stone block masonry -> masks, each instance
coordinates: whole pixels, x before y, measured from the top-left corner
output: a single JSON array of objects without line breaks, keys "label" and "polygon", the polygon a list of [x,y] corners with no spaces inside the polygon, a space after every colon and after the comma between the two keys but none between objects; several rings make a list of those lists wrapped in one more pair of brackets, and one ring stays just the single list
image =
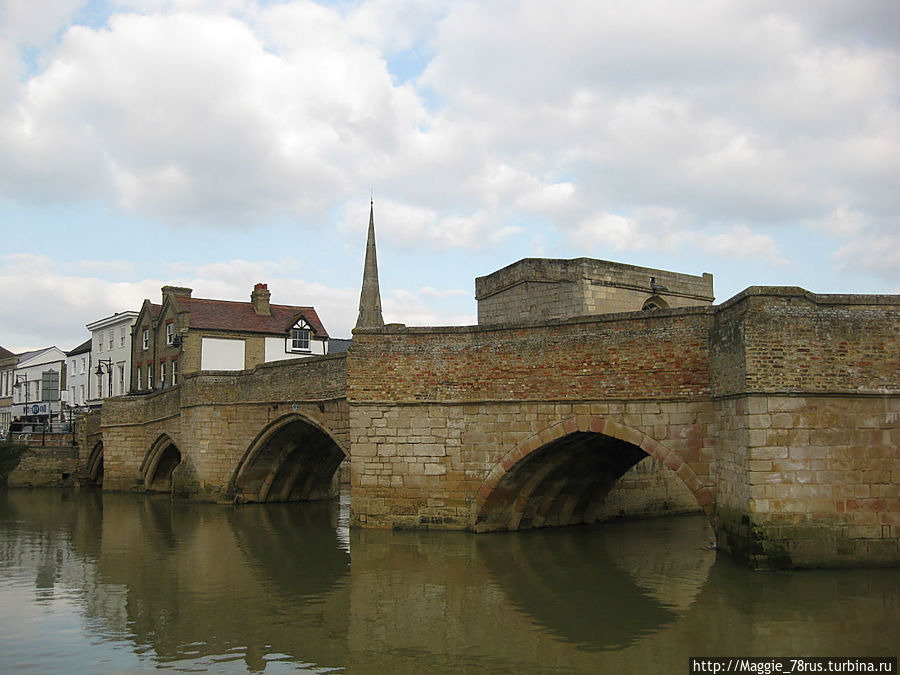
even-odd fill
[{"label": "stone block masonry", "polygon": [[[604,488],[579,479],[578,472],[590,465],[584,447],[612,456],[634,446],[679,477],[686,493],[713,518],[721,549],[755,567],[890,564],[900,562],[898,421],[900,384],[900,298],[892,296],[818,296],[799,289],[751,288],[722,306],[459,328],[409,328],[393,325],[377,331],[357,331],[348,364],[354,524],[370,526],[489,529],[583,522],[608,516],[621,501],[612,491],[597,505],[585,501],[586,488]],[[610,459],[604,466],[614,480],[622,469]],[[535,478],[517,476],[527,465]],[[596,430],[607,441],[588,441]]]},{"label": "stone block masonry", "polygon": [[569,259],[532,259],[521,260],[491,274],[476,279],[476,298],[478,302],[478,323],[483,325],[522,321],[562,319],[580,316],[643,310],[650,301],[654,308],[682,307],[711,304],[714,298],[712,274],[696,276],[587,258]]},{"label": "stone block masonry", "polygon": [[105,469],[104,488],[118,490],[147,490],[154,479],[148,474],[156,459],[153,452],[175,447],[182,476],[179,487],[197,499],[209,501],[232,501],[234,476],[260,437],[274,425],[296,421],[321,430],[340,453],[348,453],[348,416],[345,396],[346,382],[345,354],[261,365],[247,372],[190,374],[176,387],[149,395],[111,399],[105,402],[102,425]]}]

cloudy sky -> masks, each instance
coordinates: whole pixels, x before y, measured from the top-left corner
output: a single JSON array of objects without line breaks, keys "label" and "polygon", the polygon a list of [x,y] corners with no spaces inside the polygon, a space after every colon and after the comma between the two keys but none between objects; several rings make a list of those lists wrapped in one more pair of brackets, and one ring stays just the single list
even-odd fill
[{"label": "cloudy sky", "polygon": [[373,192],[385,320],[415,325],[475,323],[474,279],[524,257],[593,257],[714,277],[718,303],[751,285],[796,285],[815,292],[900,293],[900,4],[895,0],[693,0],[442,1],[435,0],[0,0],[0,345],[15,351],[56,345],[68,351],[89,336],[84,324],[159,298],[162,284],[190,285],[196,296],[247,301],[254,282],[268,282],[274,303],[315,305],[332,337],[349,337],[357,312],[369,202]]}]

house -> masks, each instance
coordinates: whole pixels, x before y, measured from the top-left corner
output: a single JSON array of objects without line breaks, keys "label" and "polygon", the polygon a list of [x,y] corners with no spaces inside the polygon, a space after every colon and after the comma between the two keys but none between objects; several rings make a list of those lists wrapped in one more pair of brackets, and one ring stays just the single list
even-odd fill
[{"label": "house", "polygon": [[192,289],[172,286],[162,287],[162,303],[158,305],[145,300],[133,326],[131,346],[131,391],[138,392],[176,385],[182,375],[202,371],[231,371],[249,369],[266,362],[328,354],[329,337],[313,307],[272,304],[267,284],[257,283],[250,295],[250,303],[192,297]]},{"label": "house", "polygon": [[138,317],[138,312],[126,310],[85,325],[92,335],[90,352],[88,356],[89,372],[87,392],[87,399],[93,405],[100,405],[106,397],[124,395],[130,391],[132,347],[131,343],[133,326]]},{"label": "house", "polygon": [[0,439],[8,432],[12,417],[13,391],[15,370],[18,360],[17,355],[0,346]]},{"label": "house", "polygon": [[67,406],[70,411],[77,410],[83,410],[87,408],[89,397],[89,388],[91,368],[91,355],[92,341],[90,338],[66,354],[66,380],[68,393],[67,400]]},{"label": "house", "polygon": [[65,390],[65,370],[66,354],[57,347],[53,346],[44,349],[27,352],[20,354],[14,375],[12,416],[14,421],[18,420],[26,424],[45,423],[52,423],[60,420],[62,394]]}]

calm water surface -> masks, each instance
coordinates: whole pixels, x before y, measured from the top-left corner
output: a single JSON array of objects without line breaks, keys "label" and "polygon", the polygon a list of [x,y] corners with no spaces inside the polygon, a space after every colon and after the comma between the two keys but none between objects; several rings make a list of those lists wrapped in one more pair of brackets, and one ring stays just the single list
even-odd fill
[{"label": "calm water surface", "polygon": [[163,498],[79,491],[0,491],[0,673],[125,673],[159,669],[228,673],[359,672],[574,672],[687,673],[688,656],[714,655],[897,656],[900,639],[900,570],[752,572],[734,565],[708,548],[713,535],[703,516],[636,521],[581,528],[490,534],[366,531],[348,530],[346,504],[245,505],[239,508],[172,502]]}]

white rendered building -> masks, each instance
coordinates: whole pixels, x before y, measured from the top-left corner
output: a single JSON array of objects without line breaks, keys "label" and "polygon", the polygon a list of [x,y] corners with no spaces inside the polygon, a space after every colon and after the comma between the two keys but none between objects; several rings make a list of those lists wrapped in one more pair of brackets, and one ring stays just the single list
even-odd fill
[{"label": "white rendered building", "polygon": [[139,312],[125,311],[85,325],[92,335],[87,382],[87,401],[95,405],[110,396],[119,396],[128,393],[130,386],[131,360],[131,331]]}]

